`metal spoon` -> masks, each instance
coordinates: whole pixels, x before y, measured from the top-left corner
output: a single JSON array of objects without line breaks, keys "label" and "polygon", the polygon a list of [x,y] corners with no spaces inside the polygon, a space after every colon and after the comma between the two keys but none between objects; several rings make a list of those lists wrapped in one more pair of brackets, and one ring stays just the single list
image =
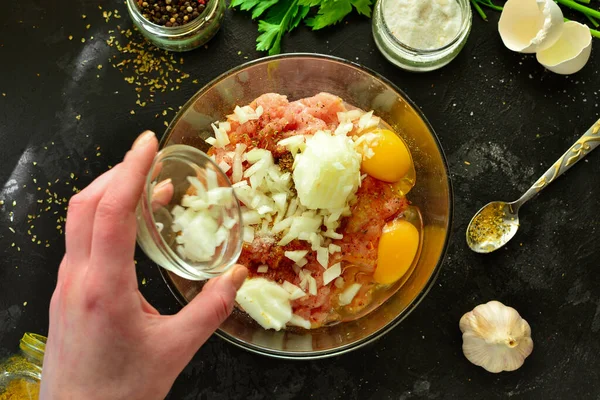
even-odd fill
[{"label": "metal spoon", "polygon": [[489,203],[477,212],[469,224],[466,233],[467,243],[472,250],[479,253],[489,253],[500,248],[513,238],[519,227],[518,212],[521,206],[531,199],[552,182],[599,145],[600,145],[600,119],[556,161],[533,185],[527,192],[517,200],[509,203],[498,201]]}]

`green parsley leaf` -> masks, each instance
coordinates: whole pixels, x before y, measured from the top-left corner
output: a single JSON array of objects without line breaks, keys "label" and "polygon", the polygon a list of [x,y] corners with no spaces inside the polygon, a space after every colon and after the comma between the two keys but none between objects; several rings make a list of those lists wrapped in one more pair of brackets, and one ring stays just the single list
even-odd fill
[{"label": "green parsley leaf", "polygon": [[254,9],[252,13],[252,19],[255,19],[259,17],[268,9],[272,6],[279,2],[279,0],[260,0],[259,3]]},{"label": "green parsley leaf", "polygon": [[364,16],[371,17],[371,7],[372,1],[370,0],[351,0],[351,4],[355,7],[359,14],[366,15]]},{"label": "green parsley leaf", "polygon": [[[279,53],[281,49],[281,41],[284,34],[298,27],[301,21],[305,21],[305,24],[315,30],[321,29],[338,23],[354,9],[360,14],[370,17],[373,0],[231,0],[230,8],[238,8],[243,11],[250,11],[253,19],[261,17],[258,24],[258,30],[260,34],[257,39],[257,51],[267,51],[271,55]],[[308,16],[311,10],[316,11],[310,17]]]},{"label": "green parsley leaf", "polygon": [[281,0],[269,10],[265,20],[259,21],[259,32],[263,32],[257,39],[257,50],[268,51],[268,55],[272,55],[280,53],[282,36],[291,29],[292,23],[300,11],[300,7],[297,0]]},{"label": "green parsley leaf", "polygon": [[352,11],[352,6],[349,0],[341,0],[337,1],[333,0],[323,1],[319,8],[317,15],[306,20],[306,25],[315,30],[321,29],[330,25],[333,25],[339,22],[348,14]]},{"label": "green parsley leaf", "polygon": [[294,18],[290,23],[289,27],[288,32],[292,30],[297,27],[302,20],[306,17],[310,10],[310,7],[306,6],[300,6],[298,12]]}]

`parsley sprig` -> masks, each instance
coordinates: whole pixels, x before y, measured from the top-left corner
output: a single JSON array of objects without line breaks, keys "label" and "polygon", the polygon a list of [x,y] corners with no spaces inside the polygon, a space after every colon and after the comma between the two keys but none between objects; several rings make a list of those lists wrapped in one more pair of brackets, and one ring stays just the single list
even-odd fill
[{"label": "parsley sprig", "polygon": [[303,21],[306,25],[314,30],[318,30],[338,23],[355,9],[360,14],[370,17],[373,0],[232,0],[230,7],[251,12],[252,19],[258,19],[258,30],[260,34],[257,39],[257,51],[268,51],[269,55],[279,54],[281,50],[281,42],[284,34],[293,30]]}]

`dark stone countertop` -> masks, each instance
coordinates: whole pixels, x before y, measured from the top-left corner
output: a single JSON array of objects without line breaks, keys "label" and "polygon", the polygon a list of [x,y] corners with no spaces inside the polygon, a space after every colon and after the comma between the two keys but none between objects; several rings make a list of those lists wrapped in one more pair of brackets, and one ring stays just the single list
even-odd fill
[{"label": "dark stone countertop", "polygon": [[[596,48],[586,69],[570,78],[546,72],[532,56],[513,53],[503,47],[496,29],[498,15],[491,11],[489,23],[475,15],[472,33],[463,52],[443,70],[417,75],[396,69],[381,56],[372,41],[370,20],[354,16],[341,26],[315,33],[303,27],[284,38],[283,49],[288,52],[315,52],[331,54],[366,65],[395,82],[422,108],[439,136],[448,157],[455,191],[455,222],[449,252],[438,282],[418,308],[399,326],[377,342],[345,356],[312,362],[277,361],[246,352],[213,337],[198,353],[176,382],[169,399],[349,398],[354,399],[414,398],[487,399],[511,397],[529,399],[600,399],[600,260],[598,202],[600,195],[600,152],[594,152],[521,211],[522,227],[516,238],[504,249],[490,255],[473,254],[465,244],[464,231],[473,213],[490,200],[514,200],[598,118],[598,102],[600,53]],[[0,197],[5,203],[0,208],[0,358],[17,351],[18,341],[25,330],[47,334],[47,310],[64,246],[56,221],[66,213],[60,199],[70,197],[73,185],[82,188],[105,169],[119,161],[138,133],[147,128],[162,133],[173,112],[155,118],[168,106],[178,107],[206,82],[237,65],[263,55],[255,51],[256,25],[246,15],[228,10],[224,26],[208,47],[181,55],[186,62],[178,68],[191,75],[177,90],[157,94],[155,102],[139,108],[134,89],[106,60],[119,52],[105,44],[109,29],[132,26],[122,2],[70,1],[61,3],[25,0],[0,13],[0,138]],[[493,298],[515,307],[532,327],[535,350],[519,371],[494,375],[470,364],[461,353],[460,315]],[[139,253],[138,273],[143,294],[163,313],[174,313],[180,308],[161,279],[156,267]],[[60,201],[30,224],[27,216],[45,208],[46,189]],[[122,18],[105,21],[97,5],[102,4],[105,10],[119,8]],[[116,32],[117,40],[127,41]]]}]

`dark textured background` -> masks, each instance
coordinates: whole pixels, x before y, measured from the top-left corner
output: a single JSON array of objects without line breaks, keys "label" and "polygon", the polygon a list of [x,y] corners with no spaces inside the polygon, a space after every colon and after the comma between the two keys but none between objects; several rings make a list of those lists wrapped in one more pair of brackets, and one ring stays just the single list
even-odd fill
[{"label": "dark textured background", "polygon": [[[337,358],[310,362],[277,361],[245,352],[215,337],[207,342],[176,382],[169,399],[351,398],[362,399],[497,398],[600,399],[600,296],[598,199],[600,195],[600,151],[593,153],[521,211],[522,227],[516,238],[504,249],[487,256],[473,254],[465,245],[464,230],[473,213],[488,200],[514,200],[598,118],[600,50],[595,49],[588,67],[570,78],[551,74],[538,65],[534,57],[512,53],[503,46],[496,31],[498,15],[490,12],[490,23],[475,16],[473,30],[464,51],[450,65],[434,73],[412,74],[396,69],[381,56],[372,41],[370,21],[356,16],[341,26],[315,33],[303,28],[286,37],[282,48],[288,52],[316,52],[335,55],[366,65],[395,82],[422,108],[437,132],[448,157],[455,190],[455,224],[448,256],[436,285],[415,312],[384,338],[365,348]],[[65,212],[45,214],[30,227],[25,220],[41,206],[36,201],[48,197],[36,188],[53,182],[52,190],[67,198],[73,192],[65,183],[73,172],[80,188],[121,158],[139,132],[147,128],[163,133],[165,117],[155,118],[166,106],[180,106],[204,83],[244,61],[262,56],[254,51],[256,26],[246,15],[228,10],[224,26],[208,47],[185,54],[182,69],[193,76],[176,91],[158,95],[155,103],[142,108],[135,105],[135,91],[106,60],[117,52],[102,41],[117,22],[104,23],[97,1],[60,1],[24,0],[6,5],[0,13],[0,198],[6,202],[0,209],[0,358],[16,351],[20,336],[26,331],[47,334],[47,309],[64,247],[54,220]],[[462,354],[458,319],[477,304],[496,299],[515,307],[531,325],[536,349],[519,371],[494,375],[470,364]],[[139,275],[144,295],[165,314],[179,309],[153,264],[139,253]],[[121,2],[109,1],[103,7],[121,9],[123,27],[132,25]],[[42,241],[41,246],[32,242],[28,229]],[[81,36],[96,38],[80,43]]]}]

